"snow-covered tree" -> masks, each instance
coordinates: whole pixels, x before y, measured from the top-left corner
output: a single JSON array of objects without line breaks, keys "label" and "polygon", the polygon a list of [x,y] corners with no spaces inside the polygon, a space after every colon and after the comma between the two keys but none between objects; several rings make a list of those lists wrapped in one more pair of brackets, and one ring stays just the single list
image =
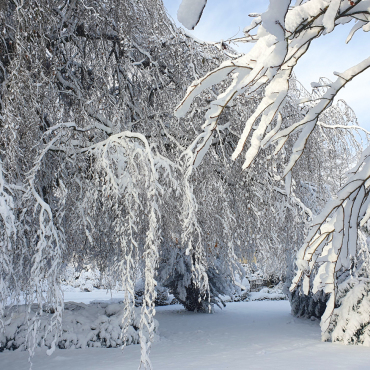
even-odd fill
[{"label": "snow-covered tree", "polygon": [[[198,309],[191,302],[197,301],[204,310],[210,310],[220,294],[229,292],[240,267],[238,260],[252,246],[246,242],[247,234],[237,225],[247,225],[247,202],[236,202],[239,188],[255,181],[234,169],[235,181],[230,182],[224,172],[222,163],[225,138],[221,134],[214,144],[202,173],[192,177],[181,155],[199,129],[207,104],[200,101],[188,121],[177,120],[172,113],[176,103],[185,92],[185,86],[226,59],[236,58],[231,49],[196,41],[175,28],[168,19],[160,1],[128,1],[116,2],[45,1],[17,4],[10,2],[1,8],[4,36],[2,40],[1,131],[1,187],[2,215],[8,234],[1,234],[2,282],[2,308],[8,299],[14,304],[21,293],[27,298],[29,326],[28,344],[31,354],[37,342],[40,320],[46,304],[52,307],[51,331],[61,327],[63,300],[59,285],[63,267],[71,261],[79,263],[94,263],[105,276],[122,284],[126,292],[123,339],[133,316],[135,282],[138,276],[144,277],[145,290],[140,328],[143,366],[150,366],[148,356],[152,337],[156,279],[169,284],[189,309]],[[38,305],[37,315],[31,315],[30,306],[35,301]],[[235,112],[235,120],[246,110],[241,104]],[[206,92],[204,98],[209,99],[216,94],[214,89]],[[181,279],[173,286],[180,272]],[[235,139],[226,145],[233,146]]]},{"label": "snow-covered tree", "polygon": [[[303,98],[299,103],[302,108],[302,116],[288,125],[282,125],[291,87],[294,82],[293,74],[294,68],[315,39],[333,31],[339,25],[351,22],[355,23],[346,41],[349,42],[357,30],[369,31],[369,1],[325,0],[306,0],[293,3],[289,0],[271,0],[268,10],[261,14],[253,14],[254,22],[244,29],[244,37],[238,38],[238,42],[255,42],[254,46],[250,52],[235,60],[226,61],[205,76],[193,82],[176,111],[179,117],[184,116],[197,95],[207,88],[231,77],[232,82],[210,105],[202,132],[187,149],[189,168],[198,166],[210,146],[219,125],[223,112],[242,94],[252,98],[262,90],[263,96],[248,119],[232,156],[235,161],[245,149],[244,170],[254,166],[257,156],[272,145],[275,155],[287,152],[287,161],[280,161],[279,174],[285,181],[287,195],[292,194],[295,199],[294,176],[295,169],[300,167],[302,157],[309,149],[315,130],[325,128],[336,132],[334,143],[347,140],[342,132],[353,128],[348,114],[340,114],[341,107],[334,103],[335,97],[344,86],[370,66],[369,57],[341,73],[335,72],[337,79],[333,82],[324,78],[312,85],[316,93]],[[294,290],[304,274],[303,291],[308,294],[311,273],[315,275],[313,293],[320,291],[330,294],[322,320],[323,339],[330,339],[329,333],[336,333],[335,325],[339,325],[338,312],[333,316],[335,304],[350,307],[345,298],[351,295],[342,293],[354,286],[349,281],[344,289],[343,284],[338,286],[338,276],[354,268],[354,260],[357,255],[358,226],[367,220],[368,196],[366,183],[368,179],[367,152],[365,150],[352,176],[345,182],[337,177],[330,182],[338,189],[338,185],[344,185],[339,191],[337,197],[329,202],[313,222],[305,242],[298,255],[298,273],[292,286]],[[185,25],[195,23],[196,16],[190,11],[188,17],[182,16]],[[364,326],[358,321],[354,320],[350,330]],[[350,154],[353,147],[344,145],[346,155]],[[342,292],[336,301],[336,291]],[[257,27],[257,33],[251,33]]]},{"label": "snow-covered tree", "polygon": [[[26,298],[28,334],[26,342],[31,354],[38,342],[41,319],[48,307],[50,324],[46,336],[62,326],[63,296],[59,284],[67,263],[94,264],[108,281],[120,283],[125,291],[122,343],[128,343],[128,328],[135,320],[135,285],[138,278],[144,279],[139,336],[142,349],[141,366],[151,367],[148,356],[155,329],[154,318],[157,280],[166,287],[190,310],[211,311],[214,304],[223,304],[220,295],[231,294],[238,274],[243,274],[238,260],[243,257],[265,261],[265,273],[283,277],[291,258],[291,251],[302,242],[308,221],[320,211],[329,195],[338,188],[337,181],[352,160],[353,150],[360,146],[348,129],[356,121],[352,112],[343,102],[326,108],[306,144],[308,153],[300,153],[295,167],[290,167],[290,152],[297,153],[295,130],[306,125],[304,116],[309,118],[334,87],[325,80],[309,95],[294,78],[289,59],[280,66],[274,57],[285,41],[274,21],[282,13],[272,10],[262,17],[258,45],[271,45],[270,57],[255,63],[252,55],[240,56],[226,44],[210,44],[193,39],[175,27],[167,17],[162,3],[158,0],[92,1],[39,1],[8,2],[0,8],[2,35],[0,42],[1,117],[0,124],[0,315],[7,302],[16,303],[21,294]],[[253,131],[249,171],[241,171],[241,159],[233,155],[248,135],[244,128],[246,120]],[[176,103],[184,96],[186,88],[194,79],[199,81],[192,85],[178,111],[189,109],[192,98],[191,114],[179,120],[173,114]],[[280,175],[285,165],[293,175],[285,188]],[[266,145],[279,137],[283,141],[276,156],[274,147]],[[51,351],[59,343],[56,335],[50,343]],[[240,86],[244,77],[251,80],[245,89]],[[329,153],[329,160],[323,165],[320,159]],[[275,83],[280,86],[276,104]],[[341,155],[342,163],[336,163],[336,153]],[[209,118],[202,128],[204,114]],[[30,310],[35,301],[37,312]]]}]

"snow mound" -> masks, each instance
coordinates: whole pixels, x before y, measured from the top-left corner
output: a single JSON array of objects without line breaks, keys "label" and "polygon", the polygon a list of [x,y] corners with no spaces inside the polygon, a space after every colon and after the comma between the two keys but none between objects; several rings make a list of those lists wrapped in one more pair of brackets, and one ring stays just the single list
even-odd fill
[{"label": "snow mound", "polygon": [[[123,346],[122,331],[123,303],[112,303],[114,304],[103,303],[87,304],[70,302],[65,304],[65,309],[63,314],[62,329],[57,342],[57,347],[61,349],[70,349],[92,347],[100,347],[111,348]],[[7,350],[26,350],[28,326],[25,320],[27,313],[27,306],[24,305],[20,306],[15,306],[7,310],[4,321],[5,325],[4,331],[0,333],[0,352]],[[43,347],[50,348],[53,340],[53,335],[47,331],[52,314],[44,311],[44,315],[40,319],[40,328],[37,340],[37,347]],[[133,321],[127,332],[127,336],[126,345],[135,344],[140,343],[139,336],[140,308],[135,308],[135,313]],[[37,310],[37,306],[33,304],[29,317],[31,320],[35,315]],[[158,323],[155,319],[155,332],[158,327]]]},{"label": "snow mound", "polygon": [[288,299],[287,295],[283,293],[283,283],[279,283],[279,284],[272,288],[263,287],[260,291],[256,292],[250,292],[247,296],[245,300],[246,301],[252,301],[273,300],[286,300]]},{"label": "snow mound", "polygon": [[286,300],[288,299],[287,295],[283,292],[283,288],[284,284],[281,282],[274,287],[270,288],[264,287],[258,291],[251,291],[250,286],[246,277],[243,281],[243,285],[248,288],[244,290],[240,289],[234,292],[233,296],[223,295],[219,297],[225,302],[239,302],[241,301],[246,302],[253,301],[274,300]]},{"label": "snow mound", "polygon": [[261,291],[257,292],[251,292],[248,296],[245,301],[253,301],[272,300],[288,300],[287,296],[283,293],[273,292],[271,292],[269,288],[263,288]]}]

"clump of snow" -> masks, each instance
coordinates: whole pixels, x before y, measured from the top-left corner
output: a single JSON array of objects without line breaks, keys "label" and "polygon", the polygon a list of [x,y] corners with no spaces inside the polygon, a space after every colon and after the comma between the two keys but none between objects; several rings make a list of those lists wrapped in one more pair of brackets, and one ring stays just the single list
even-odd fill
[{"label": "clump of snow", "polygon": [[[122,346],[124,344],[121,336],[122,330],[123,303],[103,303],[87,304],[69,302],[65,304],[65,310],[63,315],[62,330],[57,341],[57,348],[64,349],[70,349],[92,347],[98,347],[113,348]],[[5,315],[5,326],[4,331],[0,333],[0,352],[7,350],[14,350],[18,349],[25,350],[27,346],[27,336],[28,328],[25,320],[27,316],[27,306],[21,305],[12,307],[7,309]],[[38,347],[43,347],[50,348],[53,340],[53,335],[48,331],[49,321],[52,314],[46,311],[40,318],[40,328],[36,342]],[[127,335],[126,345],[137,344],[140,342],[139,335],[140,309],[136,307],[132,325],[128,328]],[[33,304],[29,315],[31,320],[35,315],[37,311],[37,306]],[[158,327],[158,323],[155,319],[155,332]]]},{"label": "clump of snow", "polygon": [[235,276],[235,290],[232,295],[233,296],[224,295],[219,298],[221,298],[223,302],[235,302],[244,301],[249,293],[250,291],[250,283],[248,279],[244,275],[243,277]]},{"label": "clump of snow", "polygon": [[184,25],[188,30],[193,30],[198,23],[201,17],[207,2],[207,0],[183,0],[179,8],[177,13],[177,17],[180,23]]},{"label": "clump of snow", "polygon": [[108,305],[105,309],[105,312],[106,316],[111,317],[111,316],[119,314],[122,309],[122,305],[118,303],[114,304],[112,304]]}]

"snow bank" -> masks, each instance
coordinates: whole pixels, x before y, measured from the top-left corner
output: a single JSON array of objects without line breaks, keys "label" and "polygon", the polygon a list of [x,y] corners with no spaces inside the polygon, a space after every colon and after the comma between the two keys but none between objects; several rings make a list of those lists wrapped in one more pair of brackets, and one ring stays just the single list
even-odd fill
[{"label": "snow bank", "polygon": [[[65,310],[63,315],[62,330],[57,345],[59,349],[68,349],[92,347],[102,347],[109,348],[120,347],[123,343],[121,336],[122,329],[123,303],[102,303],[88,304],[70,302],[65,304]],[[0,353],[5,349],[12,350],[26,350],[26,341],[28,328],[25,320],[27,307],[23,305],[18,307],[14,306],[6,311],[4,333],[0,332]],[[37,346],[50,348],[53,338],[52,334],[47,333],[48,324],[52,314],[45,312],[41,319],[39,334],[37,340]],[[128,328],[126,345],[135,344],[139,343],[139,336],[140,308],[135,308],[135,316],[132,325]],[[36,310],[36,304],[31,309],[30,318],[34,317]],[[157,331],[158,323],[155,319],[155,331]]]}]

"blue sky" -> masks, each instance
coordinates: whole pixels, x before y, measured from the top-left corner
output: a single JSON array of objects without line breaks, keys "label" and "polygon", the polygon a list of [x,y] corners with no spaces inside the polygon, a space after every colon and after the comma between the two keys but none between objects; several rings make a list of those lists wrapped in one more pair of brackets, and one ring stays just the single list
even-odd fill
[{"label": "blue sky", "polygon": [[[334,71],[341,72],[369,56],[370,46],[370,34],[359,30],[348,45],[344,43],[353,23],[336,27],[333,32],[314,41],[306,54],[302,57],[295,70],[297,77],[306,88],[311,91],[310,82],[316,82],[321,77],[326,77],[332,80],[336,78],[333,74]],[[201,19],[194,31],[188,31],[196,37],[208,41],[216,41],[225,40],[236,35],[241,36],[243,28],[251,22],[252,18],[248,17],[248,13],[260,13],[266,10],[269,4],[268,0],[209,0]],[[368,70],[348,84],[339,94],[338,98],[345,100],[355,110],[360,125],[370,131],[370,118],[368,106],[370,105],[370,70]],[[163,0],[169,14],[179,27],[176,16],[181,0]],[[242,50],[249,51],[249,45]]]}]

